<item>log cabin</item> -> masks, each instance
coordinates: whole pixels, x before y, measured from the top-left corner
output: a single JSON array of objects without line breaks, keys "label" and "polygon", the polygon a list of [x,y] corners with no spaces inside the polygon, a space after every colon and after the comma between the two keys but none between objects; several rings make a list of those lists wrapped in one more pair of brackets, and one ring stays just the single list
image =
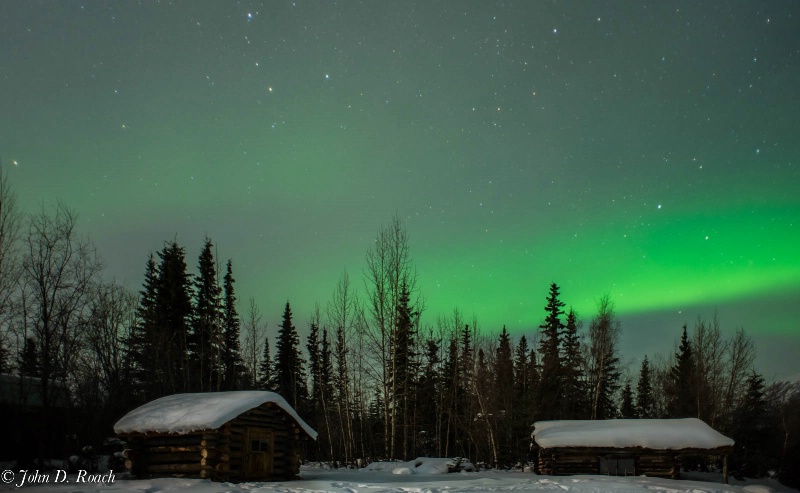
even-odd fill
[{"label": "log cabin", "polygon": [[679,419],[637,419],[537,421],[532,434],[532,448],[538,448],[538,470],[540,474],[555,475],[587,474],[618,475],[642,475],[676,479],[680,478],[680,460],[682,456],[691,455],[717,456],[723,459],[723,482],[727,484],[727,457],[733,450],[734,441],[718,432],[697,418]]},{"label": "log cabin", "polygon": [[283,480],[297,478],[299,473],[301,441],[309,439],[316,440],[317,434],[279,394],[266,391],[230,391],[218,392],[175,394],[157,399],[131,411],[119,420],[114,427],[115,434],[127,442],[126,467],[134,477],[183,477],[206,478],[217,481]]}]

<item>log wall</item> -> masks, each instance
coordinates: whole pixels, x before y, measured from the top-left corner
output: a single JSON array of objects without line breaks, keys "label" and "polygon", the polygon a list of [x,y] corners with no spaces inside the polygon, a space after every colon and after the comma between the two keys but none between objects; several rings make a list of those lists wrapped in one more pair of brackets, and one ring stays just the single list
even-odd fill
[{"label": "log wall", "polygon": [[601,462],[603,457],[607,455],[610,459],[616,456],[633,458],[634,464],[633,475],[644,475],[657,477],[677,479],[680,474],[679,454],[668,452],[650,451],[643,454],[641,450],[633,449],[628,450],[622,449],[613,452],[585,447],[573,449],[539,449],[538,460],[538,466],[539,474],[550,475],[601,474]]},{"label": "log wall", "polygon": [[578,454],[541,450],[539,456],[539,473],[545,475],[562,475],[585,474],[599,474],[600,470],[600,462],[598,457],[594,455],[585,453]]},{"label": "log wall", "polygon": [[180,435],[170,434],[132,434],[124,437],[128,443],[128,448],[125,452],[127,468],[137,477],[149,477],[164,476],[208,478],[216,480],[225,480],[227,476],[227,438],[223,429],[217,430],[207,430],[200,432]]},{"label": "log wall", "polygon": [[671,454],[650,454],[637,456],[637,475],[644,475],[654,477],[677,479],[680,473],[680,467],[677,455]]}]

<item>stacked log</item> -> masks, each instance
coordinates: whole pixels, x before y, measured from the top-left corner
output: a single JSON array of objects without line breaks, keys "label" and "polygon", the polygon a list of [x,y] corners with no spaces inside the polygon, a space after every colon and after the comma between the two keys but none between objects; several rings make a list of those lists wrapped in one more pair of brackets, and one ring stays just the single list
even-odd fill
[{"label": "stacked log", "polygon": [[638,456],[637,465],[637,474],[653,477],[667,478],[678,479],[680,469],[677,460],[677,456],[673,454],[648,454]]},{"label": "stacked log", "polygon": [[217,432],[213,429],[202,432],[186,434],[161,434],[132,436],[128,438],[130,448],[125,452],[126,458],[126,466],[132,473],[138,477],[164,476],[213,478],[215,479],[225,472],[226,467],[219,467],[220,458],[225,456],[225,449],[218,449],[220,442]]},{"label": "stacked log", "polygon": [[538,464],[540,474],[547,475],[597,474],[599,474],[600,463],[598,456],[587,451],[577,452],[559,452],[540,449]]},{"label": "stacked log", "polygon": [[538,463],[539,473],[545,475],[601,474],[601,463],[602,457],[624,457],[633,458],[634,464],[632,474],[675,479],[679,477],[680,465],[677,453],[673,452],[638,449],[593,449],[589,447],[577,447],[566,449],[539,449]]},{"label": "stacked log", "polygon": [[556,475],[555,468],[554,468],[556,461],[556,455],[547,451],[543,449],[540,449],[538,459],[538,466],[539,474],[546,475]]}]

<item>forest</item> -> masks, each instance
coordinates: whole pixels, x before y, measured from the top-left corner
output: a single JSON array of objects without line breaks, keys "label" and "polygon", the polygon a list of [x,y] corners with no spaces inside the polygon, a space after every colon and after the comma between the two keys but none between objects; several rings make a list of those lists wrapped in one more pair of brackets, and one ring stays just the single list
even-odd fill
[{"label": "forest", "polygon": [[[331,283],[331,298],[319,302],[314,313],[303,314],[308,334],[301,340],[289,300],[268,308],[283,312],[281,326],[268,328],[254,298],[242,304],[235,294],[234,261],[216,259],[214,242],[206,237],[193,271],[178,240],[168,240],[154,253],[143,252],[144,285],[135,290],[105,277],[102,262],[92,243],[78,234],[76,214],[65,204],[44,205],[33,214],[18,210],[8,177],[0,173],[0,418],[7,424],[0,459],[31,463],[44,458],[61,457],[86,444],[101,450],[117,419],[136,406],[171,393],[247,389],[279,392],[320,435],[318,442],[306,444],[305,459],[343,465],[363,465],[373,460],[408,459],[419,456],[464,457],[484,467],[515,468],[532,462],[531,427],[537,420],[698,417],[736,441],[730,469],[736,477],[775,477],[795,487],[800,479],[800,382],[768,382],[754,367],[756,347],[744,330],[724,331],[715,315],[675,329],[675,346],[660,354],[638,355],[639,368],[624,366],[618,347],[623,332],[611,298],[600,296],[595,313],[583,320],[568,305],[555,282],[530,296],[542,300],[541,325],[515,338],[503,327],[481,328],[479,321],[456,308],[448,315],[429,320],[413,260],[408,232],[397,216],[380,228],[364,259],[363,278],[354,282],[346,271]],[[717,466],[699,458],[683,465],[701,470]]]}]

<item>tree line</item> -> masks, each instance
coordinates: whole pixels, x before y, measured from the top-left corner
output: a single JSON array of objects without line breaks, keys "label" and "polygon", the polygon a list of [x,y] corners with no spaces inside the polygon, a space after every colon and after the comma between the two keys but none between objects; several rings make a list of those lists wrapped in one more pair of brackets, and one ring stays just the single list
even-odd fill
[{"label": "tree line", "polygon": [[[345,271],[333,285],[330,299],[307,316],[307,336],[301,341],[289,301],[284,304],[281,324],[271,334],[254,299],[250,299],[243,317],[239,316],[232,259],[220,269],[212,239],[205,238],[194,275],[189,272],[185,249],[174,239],[146,258],[143,285],[138,293],[102,277],[102,265],[91,242],[76,235],[76,215],[61,203],[26,216],[18,212],[6,175],[0,174],[0,373],[18,376],[20,400],[30,395],[32,385],[41,402],[39,454],[41,458],[63,430],[57,416],[71,415],[84,442],[98,442],[112,433],[112,423],[133,407],[171,393],[250,389],[272,390],[281,394],[320,435],[317,442],[307,444],[307,459],[359,465],[375,459],[408,459],[418,456],[461,456],[490,467],[513,467],[532,462],[531,425],[537,420],[686,417],[698,417],[737,441],[732,470],[739,475],[763,476],[776,471],[786,482],[798,481],[790,467],[798,461],[800,390],[799,383],[769,383],[754,370],[755,345],[742,329],[726,338],[716,316],[709,321],[699,318],[691,331],[684,325],[674,353],[644,355],[637,372],[621,362],[618,345],[622,329],[612,300],[606,295],[598,300],[596,312],[584,322],[563,300],[556,282],[547,289],[540,326],[515,338],[503,327],[484,331],[474,317],[467,319],[458,308],[432,322],[423,322],[425,306],[411,256],[408,232],[397,217],[381,228],[366,255],[362,289],[357,288]],[[691,467],[712,467],[698,459]]]}]

